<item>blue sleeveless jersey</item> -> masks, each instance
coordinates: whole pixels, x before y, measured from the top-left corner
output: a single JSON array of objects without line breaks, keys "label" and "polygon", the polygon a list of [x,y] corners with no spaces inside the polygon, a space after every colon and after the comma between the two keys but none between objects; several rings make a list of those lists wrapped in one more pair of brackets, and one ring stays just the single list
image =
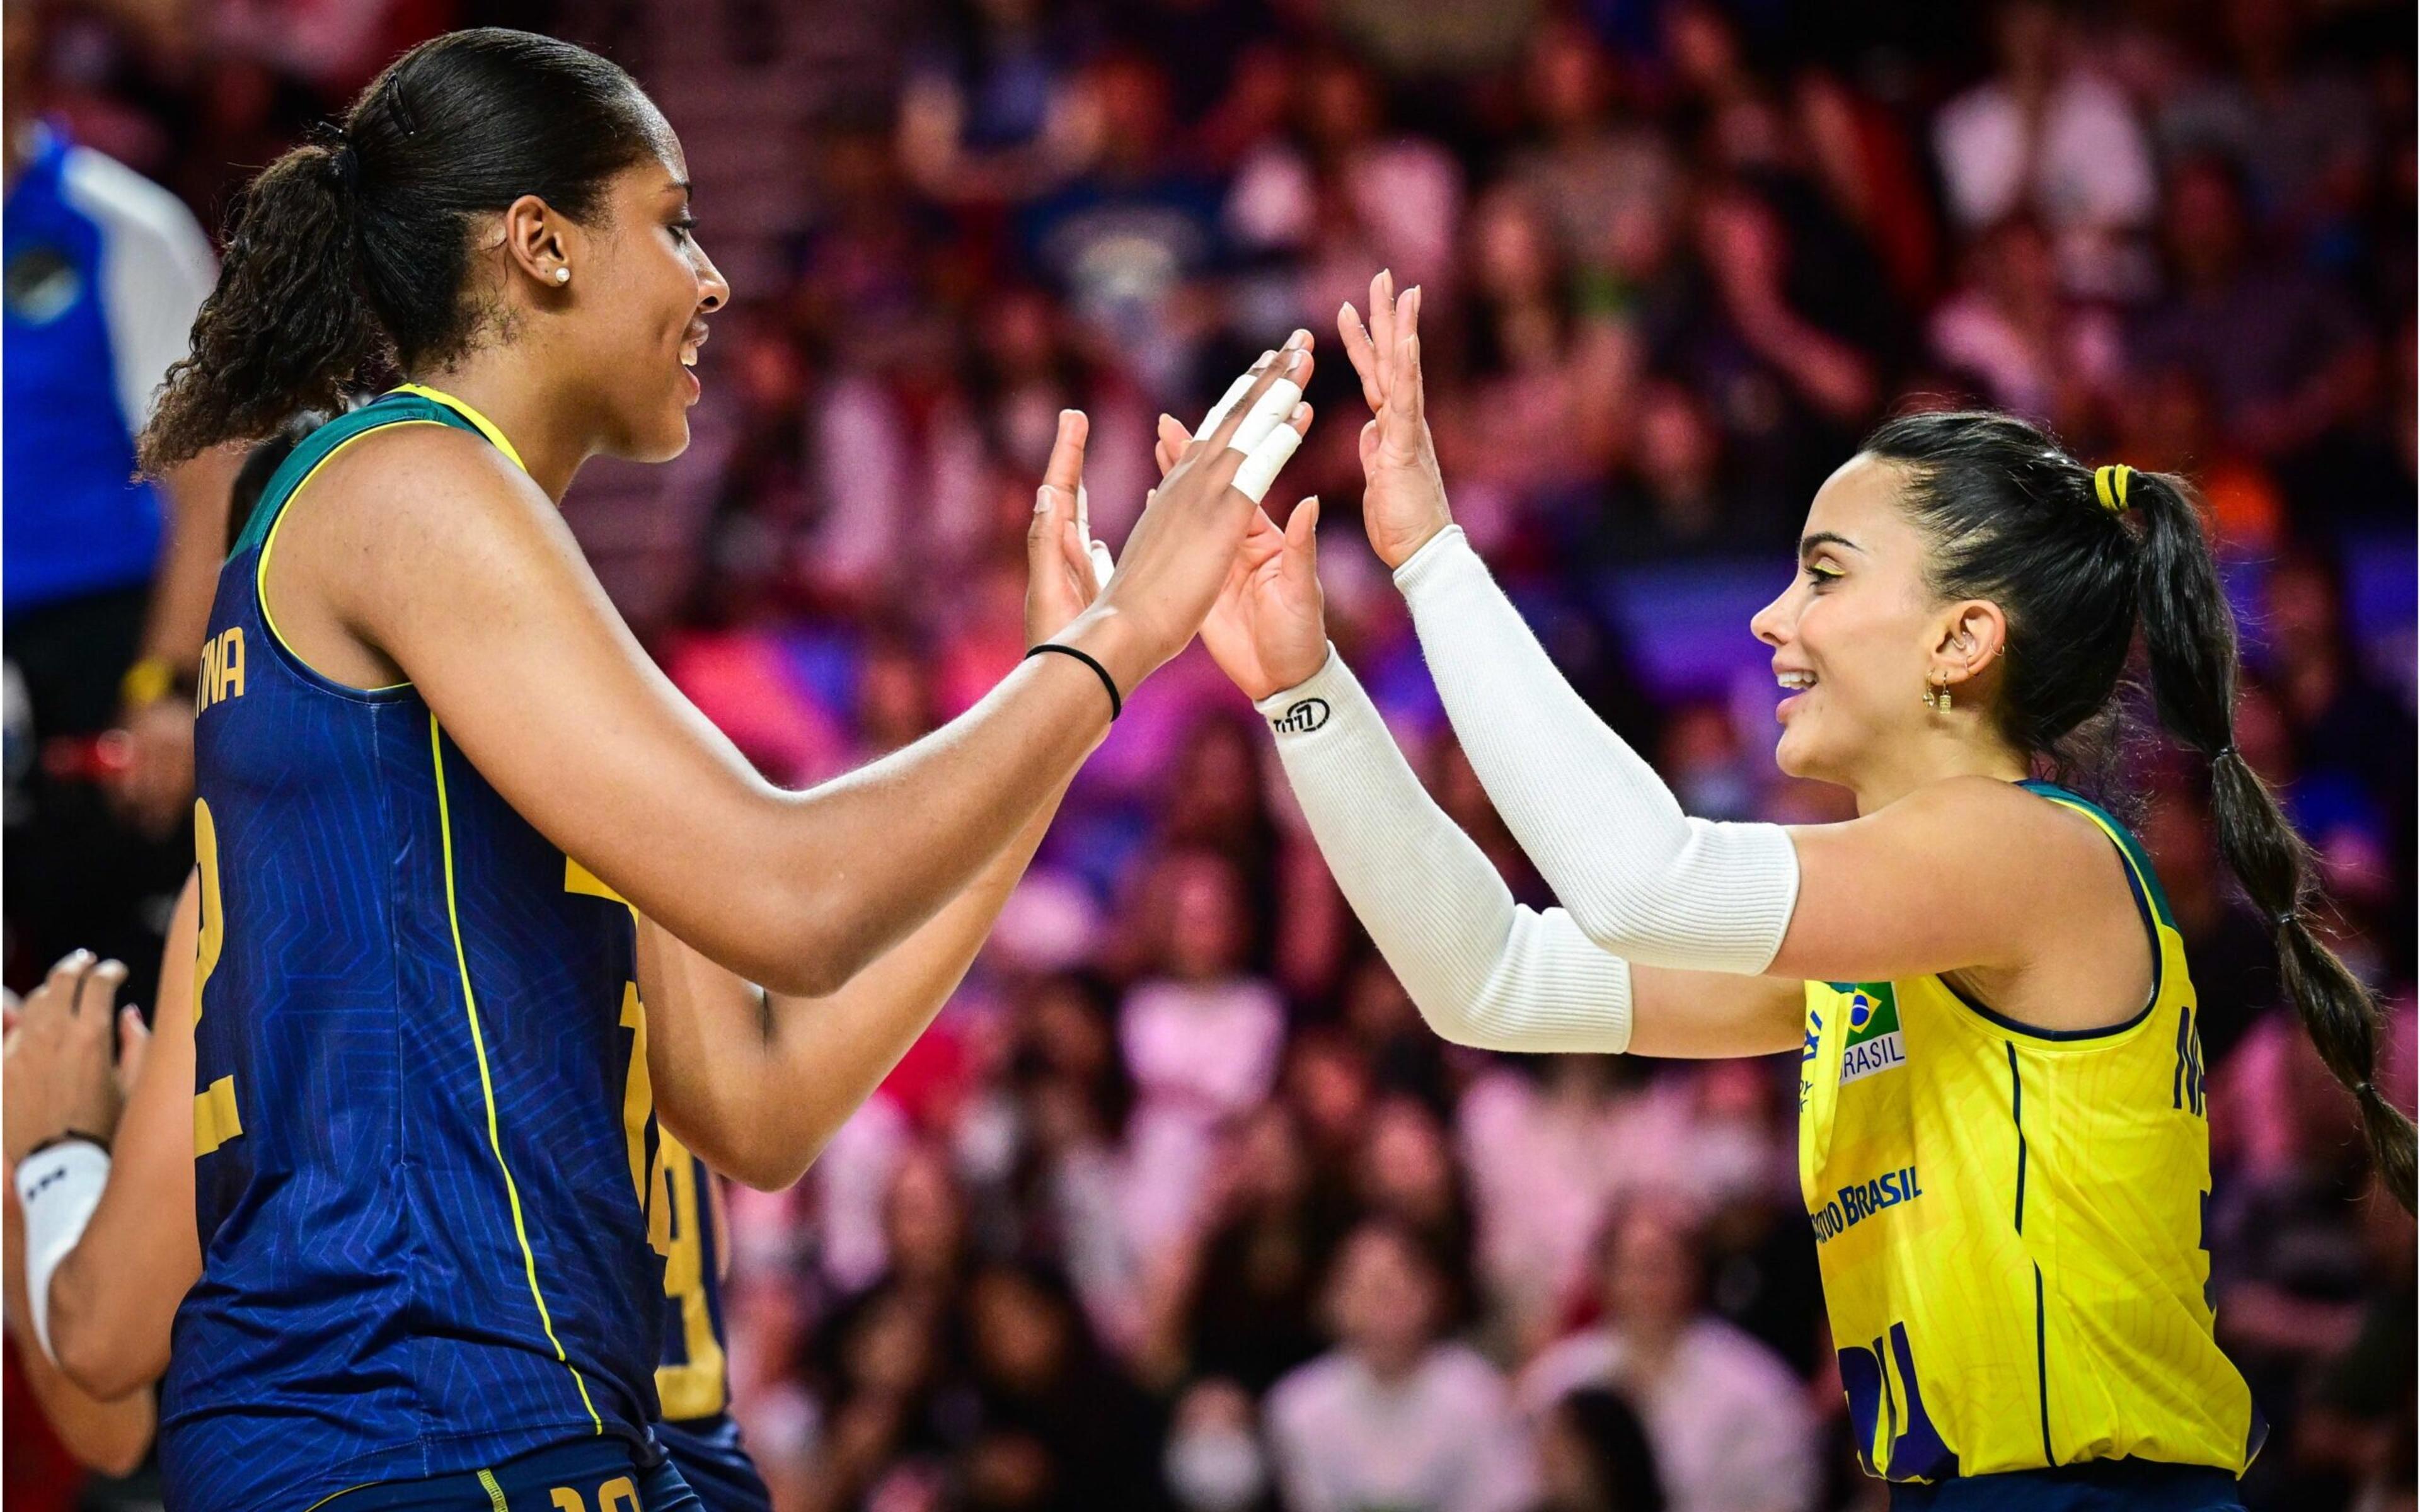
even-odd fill
[{"label": "blue sleeveless jersey", "polygon": [[195,1030],[196,1203],[204,1272],[179,1308],[162,1406],[161,1453],[172,1508],[294,1507],[364,1483],[472,1471],[549,1444],[605,1435],[628,1440],[644,1464],[662,1457],[649,1432],[665,1318],[662,1263],[648,1236],[657,1150],[629,910],[520,816],[464,757],[410,686],[357,691],[321,677],[280,642],[259,587],[286,504],[338,449],[381,426],[436,424],[478,432],[513,455],[502,434],[457,401],[403,390],[320,427],[276,473],[220,577],[197,690],[196,850],[203,899]]}]

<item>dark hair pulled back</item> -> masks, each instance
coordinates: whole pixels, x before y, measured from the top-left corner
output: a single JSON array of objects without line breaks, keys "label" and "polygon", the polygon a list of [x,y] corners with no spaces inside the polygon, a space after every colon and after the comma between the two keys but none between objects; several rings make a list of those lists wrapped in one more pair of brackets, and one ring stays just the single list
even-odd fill
[{"label": "dark hair pulled back", "polygon": [[2119,509],[2102,504],[2094,475],[2039,428],[2003,413],[1950,412],[1908,414],[1879,426],[1863,450],[1906,471],[1905,504],[1933,542],[1931,584],[1945,599],[1983,599],[2000,606],[2008,626],[1996,717],[2007,739],[2026,752],[2062,760],[2075,733],[2112,712],[2135,630],[2141,627],[2151,696],[2162,727],[2208,763],[2218,846],[2252,903],[2270,923],[2286,989],[2329,1071],[2355,1096],[2369,1149],[2387,1186],[2407,1211],[2413,1207],[2414,1126],[2374,1085],[2381,1020],[2370,994],[2310,927],[2317,893],[2308,848],[2235,744],[2233,719],[2238,676],[2237,628],[2190,486],[2176,475],[2131,472]]},{"label": "dark hair pulled back", "polygon": [[501,28],[447,33],[406,52],[362,92],[338,126],[325,127],[257,175],[230,208],[223,271],[193,327],[190,355],[173,366],[139,451],[144,468],[154,472],[225,441],[265,437],[299,409],[340,410],[349,393],[392,370],[415,371],[459,355],[476,333],[480,316],[470,296],[472,219],[533,194],[577,223],[599,212],[607,179],[663,146],[661,119],[634,81],[613,63],[566,41]]}]

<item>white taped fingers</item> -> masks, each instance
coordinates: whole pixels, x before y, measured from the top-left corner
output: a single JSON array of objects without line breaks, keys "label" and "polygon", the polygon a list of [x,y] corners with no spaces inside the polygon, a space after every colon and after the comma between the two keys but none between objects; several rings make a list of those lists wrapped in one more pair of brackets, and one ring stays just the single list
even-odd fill
[{"label": "white taped fingers", "polygon": [[1302,400],[1302,389],[1293,378],[1280,378],[1250,406],[1228,441],[1231,448],[1250,455],[1278,428],[1286,424]]},{"label": "white taped fingers", "polygon": [[[1262,502],[1277,475],[1300,444],[1301,435],[1293,424],[1301,404],[1303,390],[1294,378],[1279,378],[1252,405],[1232,433],[1228,447],[1245,454],[1233,485],[1256,503]],[[1250,392],[1266,368],[1257,363],[1254,369],[1235,379],[1192,434],[1196,441],[1209,438]],[[1291,348],[1264,358],[1291,365],[1299,362],[1299,354]]]},{"label": "white taped fingers", "polygon": [[[1273,428],[1289,421],[1302,397],[1302,388],[1291,378],[1280,378],[1257,401],[1237,426],[1230,440],[1230,447],[1249,454]],[[1235,379],[1192,434],[1195,440],[1207,440],[1244,399],[1265,370],[1259,365]],[[1291,363],[1296,355],[1289,350],[1277,360]]]},{"label": "white taped fingers", "polygon": [[1213,406],[1193,435],[1195,440],[1206,440],[1250,389],[1258,376],[1257,371],[1249,371],[1234,380],[1217,404]]},{"label": "white taped fingers", "polygon": [[1088,492],[1079,481],[1077,491],[1076,524],[1079,539],[1084,543],[1094,575],[1095,588],[1105,586],[1114,572],[1114,561],[1107,545],[1092,535],[1089,526]]},{"label": "white taped fingers", "polygon": [[[1290,423],[1280,423],[1249,449],[1233,480],[1233,486],[1258,504],[1262,502],[1278,474],[1298,447],[1303,434]],[[1300,391],[1290,382],[1281,382],[1276,387],[1298,394]],[[1295,410],[1288,409],[1289,419]]]}]

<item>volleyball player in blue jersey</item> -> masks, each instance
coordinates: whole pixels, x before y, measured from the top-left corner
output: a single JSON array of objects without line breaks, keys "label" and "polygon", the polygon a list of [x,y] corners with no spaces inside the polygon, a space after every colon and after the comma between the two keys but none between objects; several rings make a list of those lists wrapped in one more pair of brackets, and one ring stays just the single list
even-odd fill
[{"label": "volleyball player in blue jersey", "polygon": [[408,381],[315,432],[272,479],[222,576],[197,694],[199,922],[187,1106],[129,1113],[122,1143],[182,1118],[197,1160],[183,1192],[107,1183],[107,1153],[78,1131],[19,1165],[35,1264],[90,1225],[55,1276],[33,1275],[63,1365],[96,1391],[120,1326],[99,1277],[163,1243],[143,1214],[192,1200],[199,1248],[165,1257],[197,1278],[177,1309],[160,1421],[171,1506],[425,1506],[483,1493],[494,1506],[668,1508],[694,1504],[650,1432],[663,1320],[654,1118],[713,1165],[756,1182],[792,1178],[923,1024],[899,1009],[963,968],[1069,779],[1134,685],[1189,640],[1228,573],[1258,496],[1307,422],[1308,333],[1263,361],[1241,401],[1156,492],[1098,596],[1073,520],[1083,423],[1065,419],[1032,533],[1031,658],[957,722],[861,773],[804,794],[773,789],[662,679],[607,602],[555,507],[588,455],[665,459],[685,446],[697,347],[729,290],[695,240],[678,141],[633,82],[593,54],[528,34],[478,30],[416,47],[377,79],[327,139],[275,162],[249,188],[222,275],[144,440],[154,468],[340,401],[385,367]]}]

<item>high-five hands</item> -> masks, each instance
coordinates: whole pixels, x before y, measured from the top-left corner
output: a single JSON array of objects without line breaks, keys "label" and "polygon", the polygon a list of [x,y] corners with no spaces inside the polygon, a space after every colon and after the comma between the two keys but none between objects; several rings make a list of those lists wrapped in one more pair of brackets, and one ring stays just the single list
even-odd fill
[{"label": "high-five hands", "polygon": [[[1418,287],[1397,294],[1390,272],[1381,271],[1371,285],[1373,332],[1350,302],[1339,309],[1339,330],[1373,416],[1359,434],[1359,452],[1365,477],[1363,521],[1373,548],[1390,569],[1399,566],[1451,522],[1432,437],[1425,420],[1418,328],[1422,295]],[[1297,685],[1318,672],[1328,654],[1316,560],[1317,499],[1297,504],[1282,530],[1257,510],[1201,632],[1205,647],[1231,679],[1255,702]],[[1191,439],[1177,420],[1160,417],[1156,461],[1170,474]]]},{"label": "high-five hands", "polygon": [[1349,301],[1339,310],[1339,332],[1374,418],[1359,433],[1359,454],[1365,475],[1363,520],[1372,547],[1390,570],[1399,567],[1451,521],[1431,433],[1425,420],[1418,328],[1422,291],[1418,287],[1396,293],[1390,272],[1382,270],[1371,284],[1372,319],[1368,328]]},{"label": "high-five hands", "polygon": [[[1323,596],[1316,572],[1316,527],[1320,503],[1314,496],[1298,502],[1282,530],[1256,508],[1215,604],[1201,627],[1202,641],[1220,669],[1255,702],[1301,683],[1317,671],[1327,655]],[[1179,421],[1161,415],[1156,458],[1165,472],[1191,439]]]},{"label": "high-five hands", "polygon": [[1268,352],[1232,386],[1197,434],[1162,441],[1163,481],[1148,499],[1112,571],[1107,548],[1090,539],[1080,482],[1087,423],[1078,411],[1063,413],[1029,534],[1027,627],[1030,643],[1051,639],[1080,643],[1106,663],[1121,688],[1127,689],[1179,651],[1201,627],[1226,583],[1254,521],[1265,525],[1258,502],[1308,428],[1311,410],[1300,398],[1313,370],[1311,333],[1298,330],[1280,351]]}]

